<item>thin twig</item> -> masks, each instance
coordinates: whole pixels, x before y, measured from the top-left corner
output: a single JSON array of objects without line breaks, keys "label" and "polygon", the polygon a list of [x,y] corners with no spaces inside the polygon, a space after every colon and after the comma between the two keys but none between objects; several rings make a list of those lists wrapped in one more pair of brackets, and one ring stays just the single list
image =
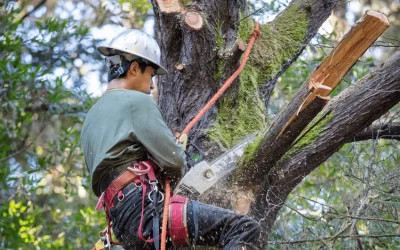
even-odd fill
[{"label": "thin twig", "polygon": [[[270,241],[266,243],[274,245],[285,244],[299,244],[313,242],[317,242],[321,241],[321,239],[326,240],[332,240],[333,237],[324,237],[320,239],[318,239],[303,240],[291,241],[278,241],[276,242]],[[355,238],[353,237],[360,238],[385,238],[396,237],[400,237],[400,234],[387,234],[383,235],[352,235],[338,236],[334,238],[338,238],[343,239],[348,238]]]},{"label": "thin twig", "polygon": [[29,12],[24,15],[24,16],[19,20],[22,21],[33,13],[40,7],[44,4],[46,4],[44,3],[48,0],[43,0]]}]

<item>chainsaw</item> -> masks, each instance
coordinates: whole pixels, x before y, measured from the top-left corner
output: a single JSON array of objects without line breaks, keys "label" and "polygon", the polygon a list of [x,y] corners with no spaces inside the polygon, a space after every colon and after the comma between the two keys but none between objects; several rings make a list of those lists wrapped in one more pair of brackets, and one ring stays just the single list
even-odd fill
[{"label": "chainsaw", "polygon": [[247,137],[247,138],[225,153],[210,163],[202,159],[202,155],[197,147],[195,147],[196,151],[189,156],[189,161],[193,162],[195,163],[179,182],[174,190],[174,194],[176,194],[191,198],[196,198],[202,194],[211,187],[219,180],[235,169],[236,169],[239,159],[243,154],[245,147],[250,143],[254,141],[255,135]]}]

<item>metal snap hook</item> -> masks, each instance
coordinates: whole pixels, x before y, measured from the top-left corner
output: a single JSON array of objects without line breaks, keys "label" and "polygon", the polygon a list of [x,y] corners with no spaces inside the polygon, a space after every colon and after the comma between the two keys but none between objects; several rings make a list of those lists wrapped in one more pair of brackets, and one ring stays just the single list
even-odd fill
[{"label": "metal snap hook", "polygon": [[[153,202],[153,198],[152,200],[151,195],[154,191],[154,190],[148,193],[148,199],[152,202]],[[158,192],[161,194],[161,199],[157,202],[160,203],[164,200],[164,194],[162,192]]]}]

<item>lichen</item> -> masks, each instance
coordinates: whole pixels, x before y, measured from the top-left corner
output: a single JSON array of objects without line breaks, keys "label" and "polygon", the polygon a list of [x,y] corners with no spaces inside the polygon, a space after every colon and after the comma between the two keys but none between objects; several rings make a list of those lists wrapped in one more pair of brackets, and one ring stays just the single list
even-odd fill
[{"label": "lichen", "polygon": [[316,138],[320,137],[327,123],[333,118],[334,114],[330,113],[331,114],[326,115],[322,118],[321,115],[316,116],[310,124],[305,128],[303,133],[298,137],[299,139],[282,158],[283,159],[290,157],[295,153],[301,150],[304,150],[315,142]]},{"label": "lichen", "polygon": [[[304,41],[308,24],[307,14],[299,8],[299,5],[294,4],[289,7],[277,17],[274,22],[264,25],[260,25],[261,35],[255,43],[251,52],[248,62],[240,75],[238,91],[236,96],[229,96],[225,95],[219,104],[219,111],[216,119],[208,132],[210,139],[227,148],[230,148],[250,134],[255,132],[260,131],[266,127],[265,106],[259,94],[259,86],[271,79],[281,70],[282,65],[290,59],[301,47]],[[249,14],[241,13],[238,34],[238,38],[244,41],[248,41],[254,29],[254,21],[250,18],[244,18]],[[218,72],[214,74],[214,79],[219,79],[222,75],[222,66],[218,61]]]},{"label": "lichen", "polygon": [[218,49],[222,48],[225,44],[225,40],[222,34],[222,30],[223,22],[219,22],[217,19],[215,26],[215,36],[217,49]]}]

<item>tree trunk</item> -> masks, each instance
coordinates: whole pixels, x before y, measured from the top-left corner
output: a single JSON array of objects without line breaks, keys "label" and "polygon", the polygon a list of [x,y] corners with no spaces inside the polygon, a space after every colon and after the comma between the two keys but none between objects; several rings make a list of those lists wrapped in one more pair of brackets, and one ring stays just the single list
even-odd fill
[{"label": "tree trunk", "polygon": [[[168,126],[174,131],[181,131],[217,91],[224,82],[237,68],[245,45],[253,32],[254,22],[251,18],[246,18],[249,14],[246,0],[152,0],[157,24],[157,34],[162,52],[162,63],[170,73],[160,78],[158,88],[159,94],[158,101]],[[204,152],[207,159],[212,159],[249,135],[266,128],[266,111],[271,93],[278,78],[295,60],[331,13],[337,0],[312,1],[304,0],[293,0],[288,7],[271,22],[260,26],[261,36],[256,42],[251,53],[248,63],[238,79],[214,107],[206,113],[189,134],[189,141],[198,145]],[[294,147],[267,173],[257,183],[263,191],[256,194],[254,203],[250,213],[263,224],[264,233],[268,236],[277,214],[286,198],[296,185],[309,173],[374,120],[396,103],[399,99],[398,92],[385,92],[398,89],[398,71],[393,67],[397,57],[386,65],[378,69],[375,74],[364,79],[337,98],[331,101],[306,135],[312,135],[312,145],[301,143],[310,137],[304,137],[295,144],[305,147]],[[370,97],[368,88],[375,89],[378,83],[381,88]],[[382,94],[386,98],[383,104],[378,102],[383,98]],[[359,122],[350,123],[356,118]],[[255,153],[262,155],[262,150]],[[262,239],[267,241],[267,236]],[[320,101],[325,104],[325,100]]]},{"label": "tree trunk", "polygon": [[[152,0],[157,24],[157,32],[162,52],[162,64],[166,66],[170,74],[161,78],[159,84],[159,103],[168,125],[173,131],[182,131],[184,127],[216,92],[223,83],[237,68],[243,48],[253,31],[254,25],[252,18],[246,18],[249,14],[246,1],[211,0],[203,1]],[[214,107],[205,114],[189,135],[190,142],[200,145],[207,157],[213,158],[243,139],[249,134],[265,128],[265,112],[269,97],[277,79],[284,71],[299,55],[322,24],[329,16],[335,4],[336,0],[319,1],[295,0],[273,21],[260,27],[262,35],[256,42],[248,62],[240,77]],[[203,27],[194,29],[186,20],[187,13],[197,13],[202,19]]]}]

